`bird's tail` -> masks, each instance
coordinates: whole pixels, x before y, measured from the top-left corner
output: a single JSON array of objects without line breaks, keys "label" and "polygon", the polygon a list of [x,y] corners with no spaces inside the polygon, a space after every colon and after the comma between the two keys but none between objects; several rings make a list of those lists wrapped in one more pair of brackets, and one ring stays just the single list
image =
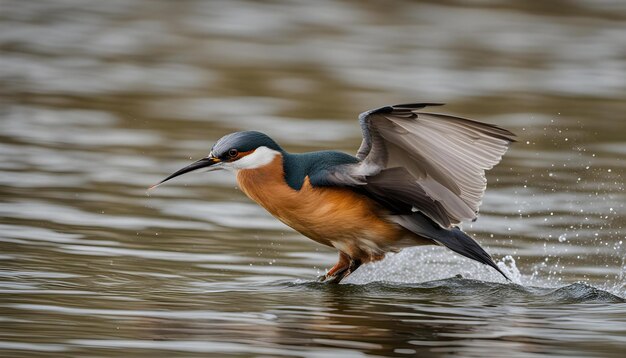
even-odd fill
[{"label": "bird's tail", "polygon": [[418,211],[410,215],[401,215],[393,216],[394,221],[411,232],[434,241],[461,255],[492,267],[508,280],[511,281],[507,276],[496,264],[488,253],[471,237],[456,227],[449,229],[442,228],[436,224]]}]

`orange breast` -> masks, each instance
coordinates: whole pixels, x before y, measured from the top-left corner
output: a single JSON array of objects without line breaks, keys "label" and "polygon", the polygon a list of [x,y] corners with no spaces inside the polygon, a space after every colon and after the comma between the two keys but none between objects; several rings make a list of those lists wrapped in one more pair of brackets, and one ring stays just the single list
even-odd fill
[{"label": "orange breast", "polygon": [[345,188],[321,187],[312,187],[307,176],[301,190],[294,190],[285,183],[281,156],[277,156],[269,165],[256,169],[240,170],[237,175],[238,184],[245,194],[269,211],[272,215],[309,238],[326,245],[333,246],[355,258],[363,258],[366,262],[368,257],[384,254],[397,241],[407,235],[406,231],[395,224],[383,219],[386,213],[379,205],[367,197]]}]

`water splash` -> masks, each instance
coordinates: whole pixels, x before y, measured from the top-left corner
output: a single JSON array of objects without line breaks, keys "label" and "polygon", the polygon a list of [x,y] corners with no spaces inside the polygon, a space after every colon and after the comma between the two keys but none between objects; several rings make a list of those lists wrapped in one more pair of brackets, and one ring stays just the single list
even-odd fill
[{"label": "water splash", "polygon": [[[423,247],[407,248],[396,254],[388,254],[385,259],[374,263],[361,266],[358,270],[347,278],[344,282],[355,284],[364,284],[375,282],[416,283],[448,278],[458,275],[468,278],[484,281],[506,283],[506,281],[499,273],[485,265],[455,254],[442,247],[432,246],[434,247]],[[512,268],[506,268],[512,272]]]},{"label": "water splash", "polygon": [[511,256],[507,254],[502,260],[497,262],[497,266],[511,279],[511,281],[517,284],[522,284],[522,275],[519,269],[517,268],[515,259]]},{"label": "water splash", "polygon": [[[535,267],[530,275],[524,275],[518,267],[516,260],[509,254],[496,264],[512,281],[507,283],[498,273],[484,265],[462,257],[455,255],[440,247],[431,248],[412,248],[406,249],[396,254],[389,254],[384,260],[363,266],[341,283],[345,284],[363,286],[369,286],[376,283],[395,285],[423,285],[429,282],[447,280],[451,277],[462,279],[479,286],[497,284],[498,290],[507,285],[538,294],[547,295],[554,292],[555,297],[570,302],[587,302],[583,300],[577,300],[577,297],[589,297],[592,302],[596,297],[601,302],[604,298],[597,297],[606,295],[620,299],[626,293],[623,277],[616,282],[595,287],[586,282],[577,282],[564,286],[561,277],[558,272],[550,270],[547,275],[541,274],[542,270]],[[622,276],[626,275],[626,265],[624,265]],[[549,263],[543,261],[541,265],[548,267]],[[554,267],[560,267],[557,262]]]}]

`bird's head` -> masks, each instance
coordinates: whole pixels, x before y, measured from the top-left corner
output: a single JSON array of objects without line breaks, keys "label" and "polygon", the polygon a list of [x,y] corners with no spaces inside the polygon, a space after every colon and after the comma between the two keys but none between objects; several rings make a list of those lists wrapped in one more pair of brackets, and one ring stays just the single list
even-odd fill
[{"label": "bird's head", "polygon": [[255,131],[244,131],[233,133],[226,135],[217,141],[213,146],[208,156],[201,159],[175,172],[150,188],[153,188],[167,181],[183,174],[202,169],[209,171],[224,169],[236,170],[257,168],[268,164],[273,160],[276,155],[282,155],[283,149],[273,140],[265,134]]}]

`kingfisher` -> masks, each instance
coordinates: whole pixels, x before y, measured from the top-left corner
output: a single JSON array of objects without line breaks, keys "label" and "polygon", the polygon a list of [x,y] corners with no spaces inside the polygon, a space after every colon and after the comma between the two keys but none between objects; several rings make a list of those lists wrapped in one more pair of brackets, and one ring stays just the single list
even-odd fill
[{"label": "kingfisher", "polygon": [[485,171],[497,164],[516,137],[512,132],[494,125],[445,114],[421,111],[426,107],[441,106],[441,103],[414,103],[380,107],[360,114],[359,119],[363,140],[355,156],[330,150],[301,153],[289,153],[267,135],[257,131],[242,131],[225,135],[214,144],[207,156],[173,173],[151,188],[183,174],[204,169],[208,171],[226,169],[234,172],[240,190],[279,220],[315,242],[337,249],[339,255],[337,263],[318,279],[323,282],[339,283],[362,265],[383,259],[387,253],[399,251],[407,247],[426,245],[441,245],[461,255],[492,267],[509,280],[487,252],[471,237],[458,227],[461,221],[475,221],[486,187]]}]

